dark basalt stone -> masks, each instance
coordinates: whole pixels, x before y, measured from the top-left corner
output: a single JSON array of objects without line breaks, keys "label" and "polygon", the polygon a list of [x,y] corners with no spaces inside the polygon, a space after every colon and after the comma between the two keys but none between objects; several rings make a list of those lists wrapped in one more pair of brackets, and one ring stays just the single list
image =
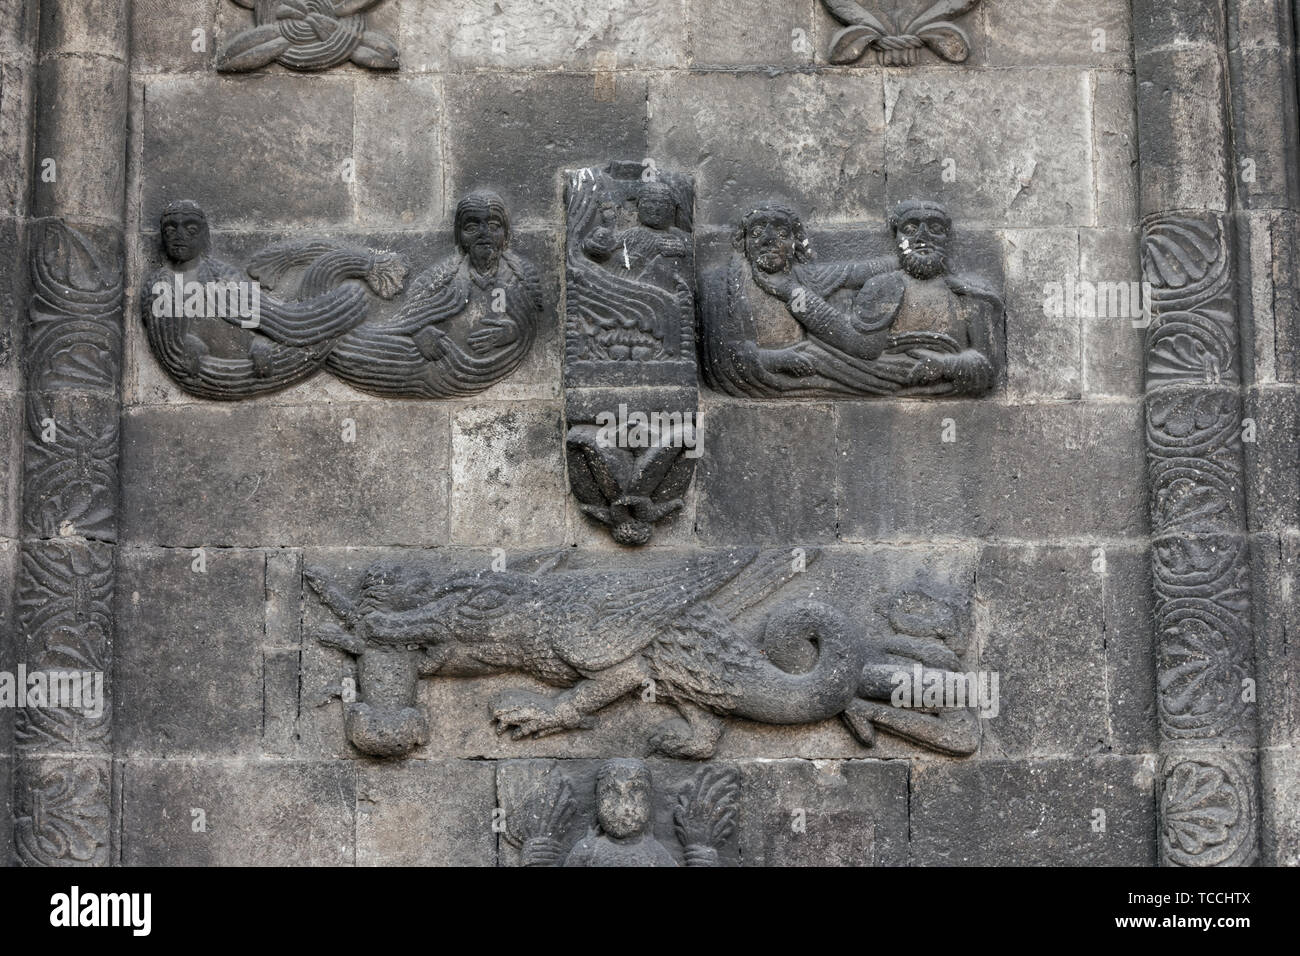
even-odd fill
[{"label": "dark basalt stone", "polygon": [[945,208],[939,203],[911,200],[898,204],[889,220],[898,255],[860,261],[818,262],[798,212],[781,203],[766,202],[745,213],[732,234],[733,253],[727,266],[707,271],[701,279],[701,354],[705,381],[713,388],[735,396],[979,396],[991,390],[1002,376],[1005,309],[1002,297],[979,278],[951,272],[947,252],[953,224]]}]

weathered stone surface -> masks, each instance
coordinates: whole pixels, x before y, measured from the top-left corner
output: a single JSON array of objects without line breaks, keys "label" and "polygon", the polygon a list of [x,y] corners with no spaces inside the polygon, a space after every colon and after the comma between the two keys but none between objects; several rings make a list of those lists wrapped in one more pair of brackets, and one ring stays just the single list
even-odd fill
[{"label": "weathered stone surface", "polygon": [[118,695],[116,730],[120,753],[162,757],[201,755],[234,756],[259,750],[264,718],[262,649],[264,622],[266,556],[263,552],[205,548],[198,557],[185,549],[126,550],[119,559],[119,632],[116,644]]},{"label": "weathered stone surface", "polygon": [[742,762],[741,857],[746,866],[901,866],[907,862],[909,768],[903,761],[783,761]]},{"label": "weathered stone surface", "polygon": [[562,500],[564,477],[560,443],[560,409],[558,404],[537,403],[527,406],[500,404],[475,405],[457,412],[452,419],[450,540],[456,544],[489,547],[516,548],[563,543],[565,535],[565,514]]},{"label": "weathered stone surface", "polygon": [[357,768],[356,864],[366,866],[494,866],[498,839],[493,827],[493,810],[497,806],[495,773],[491,763],[480,761],[410,761],[403,763],[366,763]]},{"label": "weathered stone surface", "polygon": [[[1092,535],[1100,537],[1143,534],[1146,524],[1140,449],[1141,409],[1131,405],[1074,403],[1027,406],[945,402],[853,405],[838,408],[840,507],[840,537],[851,540],[927,535],[1037,537]],[[942,440],[950,422],[954,441]]]},{"label": "weathered stone surface", "polygon": [[[309,407],[273,406],[142,408],[127,414],[124,425],[123,502],[128,533],[134,540],[179,547],[378,543],[412,545],[444,543],[447,531],[449,427],[446,411],[426,404],[385,409],[372,403]],[[345,439],[355,428],[355,441]]]},{"label": "weathered stone surface", "polygon": [[351,763],[320,764],[288,762],[161,760],[138,758],[120,762],[116,770],[122,777],[123,864],[130,865],[248,866],[253,865],[349,865],[355,862],[356,774]]},{"label": "weathered stone surface", "polygon": [[954,765],[914,764],[911,780],[912,837],[911,865],[1042,866],[1079,865],[1108,866],[1152,866],[1155,862],[1154,761],[1148,756],[1109,757]]},{"label": "weathered stone surface", "polygon": [[[199,72],[211,69],[219,42],[214,35],[213,25],[218,10],[229,5],[226,0],[137,0],[131,4],[131,67],[133,73]],[[202,31],[201,38],[194,35],[195,30]]]},{"label": "weathered stone surface", "polygon": [[1145,335],[1144,318],[1133,318],[1134,313],[1141,315],[1144,307],[1136,302],[1143,298],[1141,278],[1138,250],[1131,230],[1125,229],[1083,229],[1079,231],[1080,253],[1080,277],[1092,283],[1124,283],[1128,292],[1129,310],[1125,315],[1111,315],[1109,291],[1106,296],[1107,307],[1090,317],[1081,319],[1083,374],[1085,396],[1137,396],[1142,392]]},{"label": "weathered stone surface", "polygon": [[261,76],[246,79],[156,78],[146,85],[143,122],[144,154],[150,158],[143,177],[142,222],[155,222],[167,201],[191,198],[205,208],[223,226],[346,223],[353,217],[353,186],[345,175],[344,162],[352,159],[359,172],[364,160],[355,153],[353,134],[355,118],[352,87],[307,76]]},{"label": "weathered stone surface", "polygon": [[17,538],[19,531],[21,496],[21,450],[25,428],[24,408],[14,393],[0,392],[0,537]]},{"label": "weathered stone surface", "polygon": [[1261,751],[1260,768],[1263,787],[1264,817],[1273,824],[1266,827],[1263,836],[1264,856],[1262,862],[1266,865],[1300,867],[1300,754],[1293,748]]},{"label": "weathered stone surface", "polygon": [[568,75],[511,73],[448,75],[444,81],[448,157],[452,158],[446,179],[449,194],[459,194],[475,186],[495,186],[517,197],[516,215],[520,220],[545,219],[552,222],[561,204],[561,170],[596,163],[612,156],[635,161],[646,158],[646,79],[638,73]]},{"label": "weathered stone surface", "polygon": [[[885,201],[891,204],[920,193],[946,202],[958,220],[1013,227],[1092,224],[1094,203],[1090,172],[1092,147],[1089,80],[1077,72],[1026,68],[1016,73],[1011,90],[1004,72],[965,74],[959,81],[950,73],[892,72],[885,74],[884,97],[887,128],[884,143],[887,177]],[[998,101],[1003,108],[990,113],[985,104]],[[1035,134],[1027,138],[1022,131],[1033,129]]]},{"label": "weathered stone surface", "polygon": [[362,223],[380,228],[408,227],[414,225],[442,226],[446,208],[455,204],[455,198],[444,202],[441,127],[444,99],[441,82],[437,78],[423,77],[385,82],[380,86],[360,85],[356,92],[354,143],[356,217]]},{"label": "weathered stone surface", "polygon": [[849,76],[786,74],[771,78],[758,74],[714,73],[653,79],[650,88],[649,153],[663,166],[693,171],[696,181],[698,222],[710,225],[731,226],[760,200],[779,198],[795,203],[811,221],[880,219],[884,211],[884,150],[886,134],[879,75],[870,70]]},{"label": "weathered stone surface", "polygon": [[1123,69],[1129,66],[1132,46],[1130,31],[1130,3],[1125,0],[1095,0],[1082,4],[1069,0],[999,0],[980,5],[987,41],[983,64],[997,67],[1020,67],[1026,65],[1074,65],[1091,68],[1106,67]]},{"label": "weathered stone surface", "polygon": [[[1138,145],[1134,114],[1135,108],[1135,92],[1132,76],[1126,72],[1096,72],[1091,75],[1093,108],[1092,127],[1092,157],[1094,188],[1094,217],[1097,225],[1127,230],[1137,218],[1137,177]],[[1127,61],[1127,49],[1121,53]]]},{"label": "weathered stone surface", "polygon": [[1141,209],[1146,210],[1223,209],[1230,185],[1226,178],[1228,159],[1225,132],[1214,113],[1205,109],[1206,90],[1218,89],[1223,82],[1221,59],[1215,51],[1191,47],[1147,56],[1143,60],[1146,75],[1138,87],[1137,104],[1139,126],[1172,130],[1172,135],[1162,142],[1149,142],[1142,147]]},{"label": "weathered stone surface", "polygon": [[1300,532],[1289,530],[1282,533],[1259,533],[1251,536],[1250,544],[1252,561],[1251,578],[1255,614],[1255,669],[1261,740],[1262,746],[1277,747],[1293,746],[1300,733],[1300,652],[1293,637],[1296,614],[1296,592],[1300,577]]},{"label": "weathered stone surface", "polygon": [[824,59],[825,44],[819,42],[816,27],[825,17],[816,0],[795,0],[774,7],[763,0],[733,0],[724,9],[709,0],[688,0],[690,66],[696,68],[714,66],[749,66],[757,62],[782,66],[801,66]]},{"label": "weathered stone surface", "polygon": [[1015,319],[1007,324],[1007,372],[1008,394],[1014,401],[1033,396],[1064,398],[1079,398],[1081,390],[1081,320],[1071,308],[1058,315],[1050,296],[1052,288],[1065,287],[1079,279],[1079,236],[1076,230],[1010,230],[1002,234],[1007,250],[1008,315]]},{"label": "weathered stone surface", "polygon": [[1110,545],[1105,547],[1106,570],[1101,581],[1108,707],[1107,746],[1110,751],[1123,754],[1150,753],[1155,749],[1158,739],[1155,701],[1156,683],[1152,678],[1156,668],[1154,653],[1147,633],[1151,622],[1152,588],[1149,556],[1140,542],[1122,546]]},{"label": "weathered stone surface", "polygon": [[[1106,628],[1102,575],[1096,571],[1094,547],[1023,547],[1006,545],[986,548],[977,575],[979,599],[984,613],[984,643],[979,666],[999,675],[1000,696],[998,717],[985,721],[985,751],[1006,756],[1085,754],[1104,749],[1108,744]],[[1041,706],[1046,696],[1053,701],[1050,707]]]},{"label": "weathered stone surface", "polygon": [[1291,386],[1255,387],[1247,393],[1245,411],[1248,421],[1243,426],[1243,436],[1247,435],[1252,422],[1254,442],[1243,441],[1246,463],[1246,492],[1252,530],[1276,530],[1300,527],[1300,470],[1295,466],[1300,457],[1300,391]]},{"label": "weathered stone surface", "polygon": [[837,517],[834,435],[843,410],[829,404],[749,405],[712,401],[704,404],[704,452],[697,470],[697,529],[703,543],[720,544],[748,541],[789,547],[834,541]]}]

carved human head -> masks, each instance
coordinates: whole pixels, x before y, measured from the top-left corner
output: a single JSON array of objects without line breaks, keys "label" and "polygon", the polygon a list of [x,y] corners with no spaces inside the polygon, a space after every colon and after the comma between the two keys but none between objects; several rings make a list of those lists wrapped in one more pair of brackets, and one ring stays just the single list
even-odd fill
[{"label": "carved human head", "polygon": [[651,775],[645,764],[638,760],[620,758],[607,761],[599,768],[596,780],[596,814],[601,827],[607,835],[617,838],[628,838],[645,832],[650,825],[653,788]]},{"label": "carved human head", "polygon": [[465,255],[469,257],[474,268],[481,273],[492,272],[509,241],[510,229],[509,217],[504,202],[498,194],[489,190],[476,190],[463,197],[457,205],[454,218],[456,243]]},{"label": "carved human head", "polygon": [[644,184],[637,201],[638,220],[644,225],[654,229],[665,229],[672,225],[676,218],[676,200],[670,187],[665,182],[651,181]]},{"label": "carved human head", "polygon": [[178,265],[187,263],[203,255],[208,251],[210,239],[207,217],[199,205],[191,200],[180,200],[169,203],[163,210],[160,217],[160,234],[165,254],[172,263]]},{"label": "carved human head", "polygon": [[755,267],[772,274],[787,272],[797,263],[808,261],[813,255],[801,220],[792,208],[777,202],[764,202],[745,214],[733,236],[733,246],[744,254]]},{"label": "carved human head", "polygon": [[927,279],[943,274],[947,268],[947,247],[951,234],[952,220],[944,205],[931,201],[911,199],[900,202],[891,215],[890,222],[898,247],[901,263],[905,271],[916,278]]}]

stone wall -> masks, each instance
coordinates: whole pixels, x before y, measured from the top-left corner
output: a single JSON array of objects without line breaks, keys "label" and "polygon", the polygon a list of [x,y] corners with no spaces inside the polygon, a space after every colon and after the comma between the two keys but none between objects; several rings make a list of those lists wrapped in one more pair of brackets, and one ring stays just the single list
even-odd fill
[{"label": "stone wall", "polygon": [[[495,733],[488,702],[532,681],[512,674],[419,681],[429,740],[401,758],[368,758],[351,744],[336,690],[355,677],[351,656],[317,640],[337,619],[307,578],[318,573],[353,594],[376,562],[427,567],[436,578],[565,549],[568,568],[619,574],[611,588],[649,587],[695,559],[753,548],[800,563],[781,595],[831,604],[868,635],[896,633],[918,595],[941,609],[943,642],[965,671],[997,674],[1001,695],[970,756],[949,756],[885,731],[867,748],[838,718],[790,727],[730,718],[709,766],[736,771],[735,832],[719,842],[719,862],[744,865],[1155,864],[1160,859],[1158,726],[1142,321],[1048,314],[1047,288],[1140,281],[1139,144],[1133,25],[1149,30],[1147,3],[988,0],[961,18],[971,55],[953,64],[923,48],[912,66],[828,63],[838,24],[819,0],[382,0],[366,23],[395,42],[400,68],[218,72],[218,54],[253,19],[231,0],[137,0],[131,5],[126,185],[126,305],[113,686],[113,863],[518,865],[524,855],[514,826],[537,788],[566,777],[584,814],[603,759],[647,759],[657,787],[655,834],[675,845],[672,796],[701,780],[698,764],[653,754],[651,730],[673,711],[635,692],[600,710],[586,727],[523,741]],[[1005,370],[985,397],[739,398],[700,386],[704,449],[683,504],[640,550],[621,546],[579,509],[566,474],[564,389],[565,171],[643,159],[695,177],[694,234],[699,270],[725,264],[740,215],[773,198],[801,212],[822,261],[892,255],[888,212],[909,197],[943,201],[954,219],[954,265],[984,278],[1006,301]],[[154,358],[140,318],[143,279],[164,263],[158,216],[174,200],[197,200],[210,218],[214,257],[240,266],[275,241],[327,239],[400,254],[417,274],[450,252],[457,200],[482,186],[497,190],[511,209],[511,246],[539,270],[545,309],[537,340],[518,371],[475,396],[445,400],[375,397],[323,372],[271,395],[223,403],[188,394]],[[1267,194],[1242,215],[1252,372],[1243,382],[1260,441],[1246,447],[1261,722],[1264,862],[1297,863],[1296,655],[1287,625],[1299,547],[1293,301],[1275,271],[1291,261],[1293,143],[1257,157]],[[31,24],[8,17],[0,41],[0,153],[22,156]],[[1286,4],[1245,3],[1225,51],[1292,77]],[[17,444],[21,398],[13,334],[0,330],[0,434]],[[22,189],[0,209],[0,254],[21,284]],[[14,576],[17,509],[0,506],[0,581]],[[0,792],[8,800],[10,730],[0,709]],[[736,621],[758,634],[768,607],[743,607]],[[0,467],[12,503],[19,476]],[[398,306],[374,300],[374,314],[388,319]]]}]

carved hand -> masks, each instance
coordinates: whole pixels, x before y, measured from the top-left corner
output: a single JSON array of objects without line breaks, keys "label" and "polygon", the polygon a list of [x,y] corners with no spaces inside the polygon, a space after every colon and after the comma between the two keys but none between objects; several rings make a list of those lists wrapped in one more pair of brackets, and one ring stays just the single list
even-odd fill
[{"label": "carved hand", "polygon": [[516,340],[517,335],[512,323],[501,321],[489,320],[484,322],[483,326],[469,335],[468,342],[470,348],[481,354],[508,346]]},{"label": "carved hand", "polygon": [[927,385],[942,381],[950,376],[948,357],[928,350],[921,349],[914,353],[918,360],[917,364],[912,370],[909,377],[909,384],[916,386]]},{"label": "carved hand", "polygon": [[768,273],[754,266],[751,271],[756,284],[765,292],[782,300],[787,303],[792,296],[795,283],[792,275],[788,272],[778,273]]},{"label": "carved hand", "polygon": [[761,359],[764,365],[771,371],[788,374],[797,377],[802,377],[814,375],[816,371],[814,363],[796,347],[782,349],[770,350],[762,350]]}]

